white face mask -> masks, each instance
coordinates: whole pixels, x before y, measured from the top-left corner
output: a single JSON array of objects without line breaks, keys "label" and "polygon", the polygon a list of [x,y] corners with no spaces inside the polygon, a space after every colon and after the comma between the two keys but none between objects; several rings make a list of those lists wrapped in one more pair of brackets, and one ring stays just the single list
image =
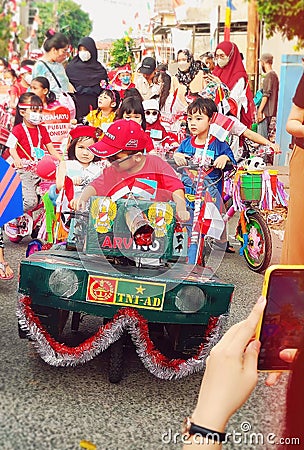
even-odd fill
[{"label": "white face mask", "polygon": [[42,120],[42,116],[39,112],[35,112],[31,111],[29,115],[29,119],[28,120],[32,125],[36,125],[40,124]]},{"label": "white face mask", "polygon": [[229,58],[227,55],[227,57],[219,59],[217,61],[218,66],[221,68],[225,67],[228,63],[229,62]]},{"label": "white face mask", "polygon": [[27,82],[26,83],[30,85],[32,80],[32,75],[28,73],[26,73],[23,78],[25,78],[23,79]]},{"label": "white face mask", "polygon": [[14,85],[13,84],[13,80],[11,79],[6,79],[5,81],[5,85],[10,86]]},{"label": "white face mask", "polygon": [[190,63],[186,61],[181,61],[179,62],[178,63],[178,67],[180,71],[184,72],[188,71],[190,67]]},{"label": "white face mask", "polygon": [[149,115],[150,116],[145,115],[146,121],[147,123],[151,125],[153,124],[157,121],[158,117],[159,116]]},{"label": "white face mask", "polygon": [[80,50],[82,51],[79,51],[78,55],[80,59],[84,62],[89,61],[91,57],[91,53],[90,52],[85,50]]},{"label": "white face mask", "polygon": [[11,68],[15,71],[19,69],[19,65],[17,64],[11,64]]}]

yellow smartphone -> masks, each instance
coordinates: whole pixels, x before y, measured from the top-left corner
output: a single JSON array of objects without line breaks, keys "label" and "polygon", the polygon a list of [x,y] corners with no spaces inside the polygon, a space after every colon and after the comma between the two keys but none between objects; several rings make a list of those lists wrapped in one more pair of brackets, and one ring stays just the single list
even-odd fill
[{"label": "yellow smartphone", "polygon": [[298,348],[303,343],[304,335],[304,265],[273,265],[268,268],[265,273],[262,295],[266,297],[267,303],[263,315],[257,328],[256,336],[261,342],[261,347],[258,362],[258,371],[283,371],[290,370],[290,364],[283,361],[279,356],[280,351],[287,348]]}]

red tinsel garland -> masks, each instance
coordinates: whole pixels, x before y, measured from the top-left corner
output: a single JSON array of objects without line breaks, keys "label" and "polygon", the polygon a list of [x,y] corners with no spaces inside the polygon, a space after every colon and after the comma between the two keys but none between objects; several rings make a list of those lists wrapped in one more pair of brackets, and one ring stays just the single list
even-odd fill
[{"label": "red tinsel garland", "polygon": [[27,332],[28,336],[33,339],[38,352],[42,358],[51,365],[60,366],[65,366],[81,364],[92,359],[107,348],[121,336],[124,330],[128,331],[135,345],[137,353],[145,366],[150,372],[162,379],[180,378],[200,370],[204,367],[205,360],[211,348],[219,340],[224,316],[210,318],[206,332],[206,342],[202,343],[196,355],[186,360],[180,359],[169,359],[155,348],[150,338],[147,321],[134,308],[123,308],[119,310],[110,322],[103,326],[92,336],[76,347],[70,347],[55,340],[43,326],[31,307],[31,298],[27,296],[21,296],[18,301],[17,316],[22,330]]}]

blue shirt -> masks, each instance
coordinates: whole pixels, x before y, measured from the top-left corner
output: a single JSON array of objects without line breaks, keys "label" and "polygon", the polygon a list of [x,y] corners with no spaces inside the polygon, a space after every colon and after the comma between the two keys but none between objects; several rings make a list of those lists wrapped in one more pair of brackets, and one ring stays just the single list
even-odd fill
[{"label": "blue shirt", "polygon": [[50,90],[56,94],[57,99],[62,91],[64,92],[68,92],[69,86],[69,80],[66,74],[64,67],[61,63],[45,61],[46,63],[55,75],[61,86],[61,90],[59,87],[51,72],[49,70],[39,59],[33,67],[32,76],[33,79],[38,76],[46,77],[49,81],[50,85]]},{"label": "blue shirt", "polygon": [[[205,192],[207,189],[219,209],[221,209],[223,184],[222,170],[214,168],[209,171],[207,175],[203,172],[204,180],[204,186],[203,197]],[[194,198],[196,193],[197,175],[196,171],[186,169],[182,175],[182,179],[185,189],[185,194],[187,205],[190,209],[194,209]],[[235,166],[236,162],[232,151],[227,142],[222,142],[215,138],[213,138],[209,144],[208,151],[213,155],[212,159],[214,160],[221,155],[226,155]],[[195,136],[190,136],[184,140],[176,151],[190,156],[194,156],[197,148],[201,149],[205,146],[195,145]]]}]

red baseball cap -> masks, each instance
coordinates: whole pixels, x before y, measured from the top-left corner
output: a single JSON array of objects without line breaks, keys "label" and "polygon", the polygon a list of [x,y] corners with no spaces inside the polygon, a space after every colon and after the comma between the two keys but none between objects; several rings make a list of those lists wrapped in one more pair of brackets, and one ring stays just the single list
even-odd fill
[{"label": "red baseball cap", "polygon": [[89,147],[92,153],[101,158],[106,158],[114,155],[124,150],[137,152],[145,149],[147,144],[147,136],[145,132],[139,124],[133,120],[121,119],[111,124],[100,141]]},{"label": "red baseball cap", "polygon": [[70,131],[70,133],[69,133],[72,139],[75,139],[81,137],[87,137],[96,138],[96,128],[91,126],[81,125],[79,125]]}]

